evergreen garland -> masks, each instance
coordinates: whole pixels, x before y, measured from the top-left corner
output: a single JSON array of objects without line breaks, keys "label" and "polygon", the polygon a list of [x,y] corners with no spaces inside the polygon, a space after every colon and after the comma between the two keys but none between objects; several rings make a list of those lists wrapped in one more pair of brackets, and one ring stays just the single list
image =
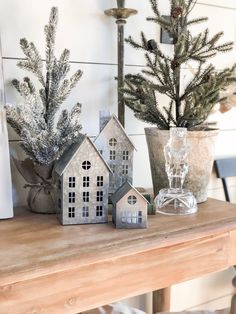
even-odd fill
[{"label": "evergreen garland", "polygon": [[65,49],[58,60],[54,55],[55,45],[56,31],[58,20],[58,8],[52,7],[48,25],[45,26],[46,46],[46,75],[44,76],[44,67],[43,62],[35,45],[24,38],[20,40],[20,45],[26,59],[21,61],[16,64],[22,69],[32,73],[36,76],[43,88],[38,91],[29,77],[25,77],[22,82],[15,79],[11,82],[24,99],[24,103],[14,106],[6,105],[7,121],[21,138],[21,146],[28,156],[37,163],[43,165],[49,165],[61,156],[68,147],[78,139],[81,128],[79,121],[79,116],[81,112],[81,106],[78,102],[69,113],[67,109],[60,112],[59,119],[55,116],[63,103],[81,78],[82,73],[79,69],[69,79],[65,79],[70,69],[69,58],[70,54],[69,50]]},{"label": "evergreen garland", "polygon": [[[150,0],[154,16],[146,19],[157,24],[168,33],[171,38],[173,38],[174,52],[172,56],[164,54],[154,39],[148,40],[143,32],[141,32],[141,42],[136,42],[130,37],[125,41],[134,48],[143,50],[146,61],[146,67],[141,73],[135,74],[128,74],[125,78],[125,86],[123,89],[126,105],[132,109],[136,117],[144,121],[155,125],[161,129],[168,129],[172,126],[186,127],[190,129],[202,127],[212,108],[220,99],[220,91],[224,89],[229,85],[236,80],[234,75],[236,64],[231,67],[218,72],[213,65],[205,65],[208,59],[220,52],[226,52],[232,49],[233,43],[218,43],[224,33],[220,32],[210,38],[208,28],[194,37],[189,30],[189,26],[204,22],[208,19],[204,18],[189,19],[189,15],[195,4],[196,0],[170,0],[171,6],[170,15],[169,19],[161,16],[158,7],[158,0]],[[181,67],[189,61],[195,61],[197,64],[197,70],[193,78],[191,78],[187,85],[182,88],[181,83]],[[157,99],[158,92],[166,95],[171,99],[167,107],[162,107],[158,104]]]}]

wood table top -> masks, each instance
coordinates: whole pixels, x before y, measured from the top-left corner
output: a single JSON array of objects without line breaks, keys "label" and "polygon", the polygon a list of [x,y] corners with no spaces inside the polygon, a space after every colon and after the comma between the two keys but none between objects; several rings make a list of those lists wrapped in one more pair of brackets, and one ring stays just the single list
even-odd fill
[{"label": "wood table top", "polygon": [[107,224],[85,225],[61,226],[58,221],[55,215],[49,215],[35,214],[21,208],[15,209],[15,217],[12,219],[0,221],[0,286],[14,283],[20,281],[63,271],[98,262],[115,259],[121,256],[128,256],[135,253],[158,248],[166,247],[208,236],[214,236],[221,233],[236,229],[236,205],[212,199],[208,199],[208,201],[199,205],[199,213],[188,216],[166,216],[159,214],[148,217],[148,229],[115,229],[111,222]]},{"label": "wood table top", "polygon": [[0,314],[12,313],[17,314],[75,314],[123,299],[173,285],[173,284],[225,269],[236,264],[236,205],[212,199],[199,205],[199,213],[189,216],[166,216],[159,214],[148,218],[149,227],[145,229],[115,229],[112,224],[61,226],[55,215],[34,214],[21,208],[15,210],[15,218],[0,221]]}]

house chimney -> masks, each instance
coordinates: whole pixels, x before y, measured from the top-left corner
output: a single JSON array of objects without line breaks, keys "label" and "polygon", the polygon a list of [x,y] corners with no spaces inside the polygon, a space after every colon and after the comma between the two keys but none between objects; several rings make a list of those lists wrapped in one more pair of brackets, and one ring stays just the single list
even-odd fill
[{"label": "house chimney", "polygon": [[109,120],[110,120],[111,116],[109,111],[100,111],[99,114],[99,127],[100,133],[101,131],[105,126]]}]

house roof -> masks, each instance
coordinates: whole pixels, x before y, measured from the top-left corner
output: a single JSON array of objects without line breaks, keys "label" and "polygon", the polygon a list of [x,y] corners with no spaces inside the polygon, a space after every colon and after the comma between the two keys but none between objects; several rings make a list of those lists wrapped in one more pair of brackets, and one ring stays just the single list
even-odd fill
[{"label": "house roof", "polygon": [[149,203],[145,197],[136,189],[127,181],[111,196],[111,200],[113,204],[115,204],[121,199],[131,190],[133,190],[148,203]]},{"label": "house roof", "polygon": [[101,130],[97,137],[96,137],[94,141],[95,143],[98,137],[99,137],[101,133],[105,132],[106,129],[108,125],[114,121],[118,126],[127,139],[128,141],[135,150],[136,150],[136,149],[132,141],[131,141],[124,128],[118,119],[115,115],[112,115],[109,120],[104,126]]},{"label": "house roof", "polygon": [[108,171],[112,172],[110,168],[99,152],[96,147],[87,135],[85,135],[81,134],[77,142],[71,145],[68,150],[66,150],[60,158],[55,164],[54,171],[60,175],[61,176],[70,163],[73,158],[73,157],[78,150],[84,142],[86,140],[88,140],[105,165],[108,170]]}]

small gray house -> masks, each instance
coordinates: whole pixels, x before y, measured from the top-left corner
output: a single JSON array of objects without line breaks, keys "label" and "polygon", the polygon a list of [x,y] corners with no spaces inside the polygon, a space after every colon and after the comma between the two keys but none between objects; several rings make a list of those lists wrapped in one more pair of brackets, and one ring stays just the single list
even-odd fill
[{"label": "small gray house", "polygon": [[95,138],[94,143],[97,148],[111,169],[113,173],[110,173],[109,194],[114,193],[123,183],[127,181],[132,184],[133,178],[133,153],[135,148],[132,142],[125,131],[125,130],[115,115],[110,116],[109,113],[104,114],[104,112],[100,112],[100,131],[99,135]]},{"label": "small gray house", "polygon": [[147,228],[147,219],[148,205],[149,203],[142,194],[139,193],[129,182],[125,182],[111,197],[111,200],[113,205],[112,214],[112,218],[113,222],[117,228]]},{"label": "small gray house", "polygon": [[68,151],[67,150],[55,165],[54,176],[57,183],[57,191],[58,217],[62,225],[97,223],[104,223],[108,222],[108,199],[109,177],[111,170],[90,139],[84,135],[81,136],[77,143],[73,144]]}]

